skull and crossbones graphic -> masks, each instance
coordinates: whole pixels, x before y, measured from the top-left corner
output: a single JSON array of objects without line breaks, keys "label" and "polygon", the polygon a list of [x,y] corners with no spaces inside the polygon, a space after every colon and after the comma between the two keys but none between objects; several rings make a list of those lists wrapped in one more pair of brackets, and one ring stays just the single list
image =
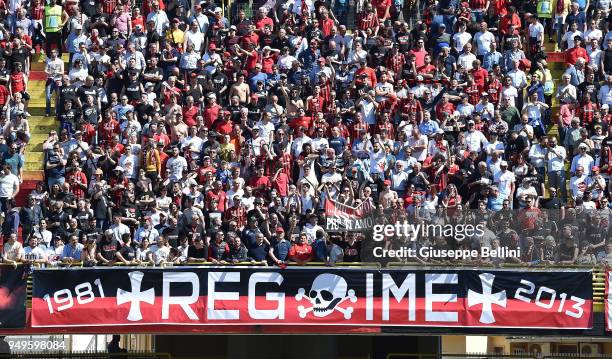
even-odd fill
[{"label": "skull and crossbones graphic", "polygon": [[353,289],[348,290],[348,286],[346,281],[343,277],[333,274],[325,273],[316,277],[312,284],[311,288],[306,295],[305,288],[300,288],[295,298],[298,302],[304,299],[310,300],[311,307],[307,307],[300,305],[298,308],[300,318],[305,318],[308,313],[312,312],[315,317],[325,317],[335,311],[338,311],[343,314],[345,319],[350,319],[353,311],[353,307],[340,307],[339,305],[347,300],[356,303],[357,298]]}]

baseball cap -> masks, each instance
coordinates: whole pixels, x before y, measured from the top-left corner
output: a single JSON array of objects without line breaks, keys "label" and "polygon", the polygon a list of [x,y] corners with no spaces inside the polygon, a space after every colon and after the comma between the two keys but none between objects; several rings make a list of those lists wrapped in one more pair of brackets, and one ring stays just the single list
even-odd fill
[{"label": "baseball cap", "polygon": [[210,49],[208,50],[216,50],[217,47],[215,43],[210,43],[208,48]]},{"label": "baseball cap", "polygon": [[276,232],[277,233],[283,233],[285,232],[283,228],[281,227],[277,227]]},{"label": "baseball cap", "polygon": [[387,179],[388,180],[384,180],[384,182],[383,182],[385,186],[389,186],[391,185],[391,181]]},{"label": "baseball cap", "polygon": [[507,168],[508,164],[507,161],[501,161],[500,166],[506,166]]},{"label": "baseball cap", "polygon": [[600,168],[598,166],[594,166],[590,169],[593,171],[600,171]]}]

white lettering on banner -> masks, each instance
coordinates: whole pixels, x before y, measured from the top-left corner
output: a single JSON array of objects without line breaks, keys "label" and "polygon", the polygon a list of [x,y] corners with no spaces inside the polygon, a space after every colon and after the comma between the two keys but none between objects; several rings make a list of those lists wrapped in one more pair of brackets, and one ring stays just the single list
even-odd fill
[{"label": "white lettering on banner", "polygon": [[143,319],[140,307],[140,302],[145,302],[149,304],[154,304],[155,300],[155,293],[153,287],[144,291],[141,291],[142,278],[144,277],[144,273],[139,271],[129,272],[128,275],[130,277],[131,289],[130,293],[120,288],[117,291],[116,300],[117,306],[128,302],[130,303],[130,307],[127,319],[129,321],[139,321]]},{"label": "white lettering on banner", "polygon": [[425,320],[428,321],[451,322],[458,322],[458,312],[443,311],[433,312],[433,302],[452,303],[457,302],[457,294],[455,293],[433,294],[433,284],[458,284],[458,275],[455,273],[443,273],[439,274],[426,274],[425,277],[426,286],[425,303],[426,312],[425,313]]},{"label": "white lettering on banner", "polygon": [[504,290],[493,294],[493,282],[495,278],[495,275],[488,273],[479,274],[483,291],[481,294],[470,289],[468,292],[468,308],[477,305],[482,305],[481,314],[479,320],[481,323],[488,324],[496,323],[494,318],[492,305],[495,304],[505,308],[507,303],[506,291]]},{"label": "white lettering on banner", "polygon": [[[565,315],[578,319],[581,318],[584,313],[584,309],[583,307],[586,302],[586,300],[582,298],[574,296],[570,296],[569,300],[575,303],[571,305],[572,310],[564,310],[568,293],[559,293],[559,304],[557,310],[559,313],[564,312]],[[544,286],[539,288],[534,303],[539,307],[546,309],[550,309],[554,307],[556,302],[557,292],[553,289]],[[515,293],[514,298],[527,303],[531,303],[532,301],[528,296],[527,298],[524,294],[531,296],[535,293],[536,284],[532,282],[522,279],[519,283],[528,287],[526,288],[518,288]],[[548,293],[549,296],[548,303],[543,302],[542,297],[543,293]]]},{"label": "white lettering on banner", "polygon": [[239,292],[217,292],[215,288],[217,282],[240,282],[240,272],[208,272],[207,317],[210,320],[240,320],[240,315],[239,310],[223,310],[215,309],[215,300],[223,300],[236,301],[240,299]]},{"label": "white lettering on banner", "polygon": [[374,287],[373,280],[374,276],[372,273],[368,273],[367,275],[366,273],[366,320],[370,321],[373,320],[374,303],[373,296],[373,285]]},{"label": "white lettering on banner", "polygon": [[258,283],[274,283],[281,285],[283,281],[283,277],[281,274],[272,272],[258,272],[252,274],[249,279],[248,294],[248,308],[249,316],[253,319],[285,319],[285,293],[281,292],[266,293],[266,300],[271,301],[277,301],[278,303],[277,309],[266,310],[258,309],[256,307],[256,287]]},{"label": "white lettering on banner", "polygon": [[[190,306],[198,301],[199,297],[200,287],[199,278],[197,274],[192,272],[179,272],[175,273],[171,272],[163,272],[163,286],[162,309],[162,319],[169,319],[170,305],[179,305],[191,320],[198,320],[199,318]],[[192,287],[192,294],[189,296],[170,296],[170,287],[171,283],[191,283]]]},{"label": "white lettering on banner", "polygon": [[389,298],[390,300],[389,292],[391,292],[398,303],[400,303],[408,291],[408,321],[414,321],[416,316],[416,275],[413,273],[407,275],[399,288],[391,276],[385,273],[382,278],[382,320],[389,321]]}]

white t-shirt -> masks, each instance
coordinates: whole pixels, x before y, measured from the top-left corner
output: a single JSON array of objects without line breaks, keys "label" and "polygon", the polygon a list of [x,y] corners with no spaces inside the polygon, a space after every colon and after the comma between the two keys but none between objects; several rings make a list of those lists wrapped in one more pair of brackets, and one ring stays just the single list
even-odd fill
[{"label": "white t-shirt", "polygon": [[14,193],[15,187],[19,185],[19,178],[12,173],[8,173],[10,174],[0,177],[0,198],[7,198],[12,197]]},{"label": "white t-shirt", "polygon": [[483,33],[479,32],[475,34],[474,38],[478,47],[477,51],[478,55],[484,55],[491,51],[491,43],[496,41],[495,40],[495,36],[491,32],[487,31]]},{"label": "white t-shirt", "polygon": [[463,47],[472,40],[472,35],[466,32],[459,32],[454,35],[453,36],[453,43],[455,48],[457,52],[461,53],[463,51]]},{"label": "white t-shirt", "polygon": [[544,34],[544,28],[541,23],[537,22],[537,23],[529,25],[529,36],[536,39],[540,40],[543,38]]},{"label": "white t-shirt", "polygon": [[176,157],[172,157],[168,160],[166,165],[170,180],[177,181],[182,180],[183,172],[187,169],[188,165],[186,159],[183,157],[180,156]]},{"label": "white t-shirt", "polygon": [[193,32],[191,31],[186,31],[184,34],[187,45],[192,44],[194,47],[194,51],[196,52],[200,52],[202,44],[204,43],[204,37],[202,33],[198,31]]},{"label": "white t-shirt", "polygon": [[498,183],[499,190],[500,194],[504,198],[508,198],[511,192],[511,187],[515,180],[515,176],[513,172],[506,170],[505,172],[501,171],[497,173],[495,177],[494,182]]},{"label": "white t-shirt", "polygon": [[[428,140],[427,136],[423,135],[419,135],[421,136],[417,139],[412,136],[408,137],[407,142],[410,147],[414,149],[412,155],[419,161],[424,161],[427,155],[427,150]],[[415,145],[416,146],[424,146],[424,149],[419,151],[414,150]]]},{"label": "white t-shirt", "polygon": [[468,71],[472,70],[473,66],[473,61],[477,59],[475,55],[472,53],[463,53],[459,56],[458,60],[458,64],[465,68]]}]

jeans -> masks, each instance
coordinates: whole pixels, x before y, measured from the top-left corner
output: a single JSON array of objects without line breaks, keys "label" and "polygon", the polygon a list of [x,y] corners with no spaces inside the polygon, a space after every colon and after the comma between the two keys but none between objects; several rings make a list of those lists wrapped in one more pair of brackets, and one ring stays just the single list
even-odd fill
[{"label": "jeans", "polygon": [[565,172],[566,171],[563,170],[559,171],[549,171],[548,174],[548,187],[551,188],[556,188],[561,191],[561,198],[565,199],[567,194],[566,188],[565,177]]},{"label": "jeans", "polygon": [[[56,96],[59,96],[59,87],[55,81],[51,79],[47,79],[46,85],[45,85],[46,107],[46,112],[48,115],[51,111],[51,101],[52,93],[56,91]],[[56,108],[54,113],[58,114],[58,109]]]},{"label": "jeans", "polygon": [[556,17],[554,21],[556,33],[557,35],[557,45],[560,50],[561,48],[562,42],[562,38],[564,31],[563,32],[564,25],[564,21],[563,17]]}]

